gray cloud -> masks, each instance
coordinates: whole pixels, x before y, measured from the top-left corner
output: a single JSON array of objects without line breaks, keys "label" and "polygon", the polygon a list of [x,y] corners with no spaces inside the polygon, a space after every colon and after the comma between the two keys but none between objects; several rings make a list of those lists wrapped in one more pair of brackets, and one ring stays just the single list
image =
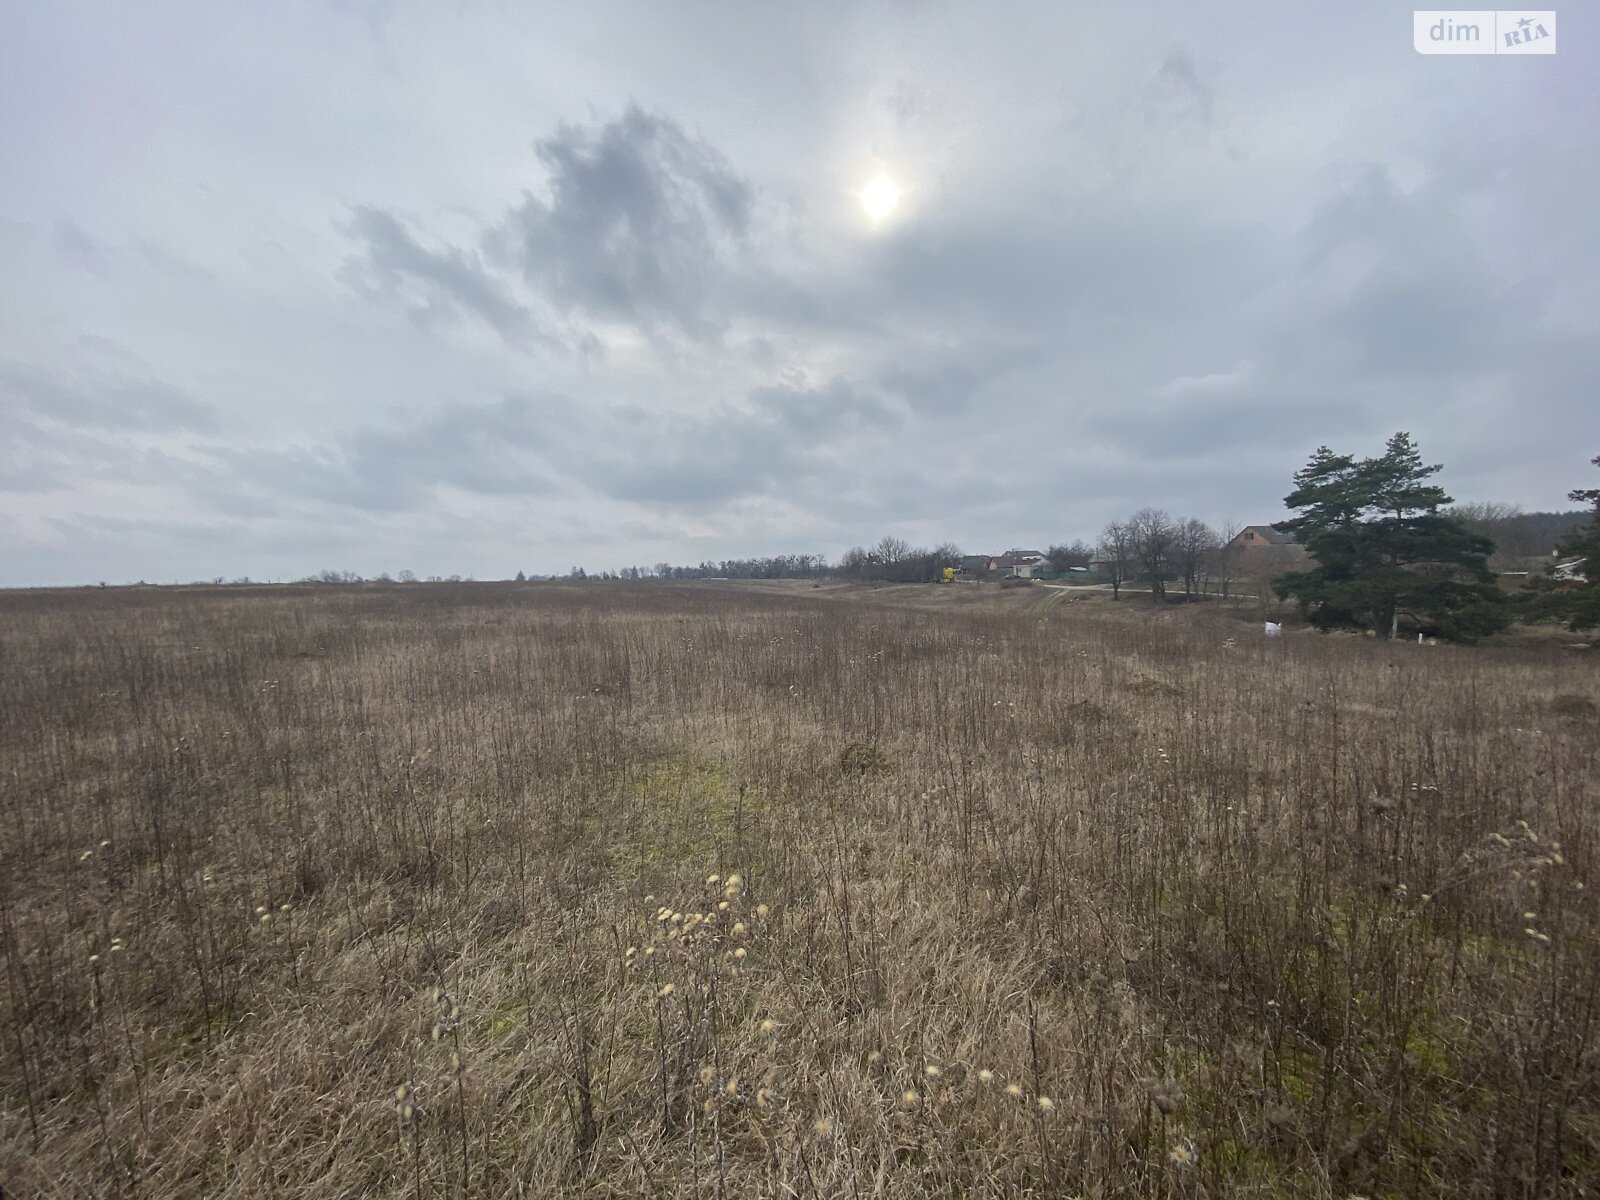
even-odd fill
[{"label": "gray cloud", "polygon": [[495,402],[446,402],[424,417],[409,421],[360,426],[321,445],[250,451],[226,448],[215,451],[217,467],[206,492],[214,507],[255,514],[281,511],[284,505],[310,501],[374,512],[404,512],[426,505],[442,487],[486,497],[530,497],[550,492],[554,475],[544,456],[550,425],[548,413],[554,402],[512,396]]},{"label": "gray cloud", "polygon": [[1155,74],[1145,92],[1145,109],[1147,118],[1153,121],[1180,122],[1206,128],[1214,123],[1215,89],[1202,79],[1196,64],[1190,55],[1180,52],[1169,54]]},{"label": "gray cloud", "polygon": [[1403,195],[1387,167],[1364,162],[1318,206],[1300,234],[1305,256],[1291,284],[1296,302],[1281,306],[1280,324],[1292,326],[1288,340],[1296,351],[1315,355],[1318,362],[1363,375],[1386,372],[1454,374],[1500,360],[1507,351],[1507,339],[1538,324],[1538,305],[1516,294],[1477,246],[1454,198],[1423,190]]},{"label": "gray cloud", "polygon": [[24,493],[49,491],[66,486],[74,476],[75,456],[67,453],[60,437],[40,428],[20,410],[0,406],[0,491]]},{"label": "gray cloud", "polygon": [[1020,365],[1037,357],[1037,351],[974,351],[961,354],[933,354],[931,360],[913,365],[887,367],[879,376],[880,385],[899,398],[915,413],[928,417],[951,416],[967,412],[984,392]]},{"label": "gray cloud", "polygon": [[96,275],[103,275],[110,270],[115,251],[110,245],[92,236],[75,222],[67,218],[61,218],[55,223],[54,238],[56,250],[62,260]]},{"label": "gray cloud", "polygon": [[1314,413],[1315,427],[1327,440],[1358,433],[1371,417],[1365,405],[1328,387],[1309,386],[1302,381],[1265,375],[1248,360],[1229,371],[1172,379],[1148,395],[1096,412],[1087,428],[1104,445],[1129,457],[1154,463],[1224,461],[1267,456],[1281,463],[1293,463],[1305,448],[1309,419]]},{"label": "gray cloud", "polygon": [[219,423],[215,406],[158,379],[132,376],[117,371],[81,366],[70,375],[36,368],[14,361],[0,361],[0,402],[35,419],[88,429],[137,432],[213,431]]},{"label": "gray cloud", "polygon": [[453,247],[436,251],[425,248],[395,215],[377,208],[365,206],[354,209],[344,229],[361,246],[360,253],[347,258],[341,276],[366,295],[397,298],[415,318],[426,325],[442,318],[466,314],[481,318],[507,341],[516,344],[533,330],[530,315],[487,270],[476,253]]},{"label": "gray cloud", "polygon": [[623,116],[594,131],[567,124],[536,143],[537,156],[548,172],[547,198],[529,194],[504,223],[494,243],[531,283],[563,308],[650,326],[666,325],[701,336],[717,325],[718,267],[728,249],[746,234],[751,220],[752,192],[716,151],[671,120],[630,106]]},{"label": "gray cloud", "polygon": [[972,221],[955,230],[912,231],[883,250],[868,303],[881,311],[898,307],[951,333],[1051,346],[1065,339],[1100,331],[1113,319],[1135,319],[1146,328],[1194,312],[1212,312],[1219,301],[1235,301],[1252,290],[1259,272],[1259,234],[1229,220],[1207,220],[1162,201],[1146,211],[1114,210],[1095,200],[1070,212],[999,223]]},{"label": "gray cloud", "polygon": [[819,387],[780,385],[755,389],[741,404],[721,404],[704,412],[665,414],[630,405],[572,415],[562,421],[569,430],[562,446],[562,461],[594,490],[618,500],[699,508],[740,497],[831,490],[856,454],[882,442],[902,426],[902,417],[888,402],[841,379]]}]

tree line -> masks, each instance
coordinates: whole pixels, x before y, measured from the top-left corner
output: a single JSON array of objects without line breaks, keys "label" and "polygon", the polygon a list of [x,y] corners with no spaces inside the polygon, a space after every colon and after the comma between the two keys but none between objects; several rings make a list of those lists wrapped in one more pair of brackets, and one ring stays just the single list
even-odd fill
[{"label": "tree line", "polygon": [[[1363,458],[1320,447],[1295,477],[1285,504],[1292,515],[1272,526],[1306,551],[1304,569],[1276,572],[1269,585],[1280,599],[1293,601],[1306,620],[1319,629],[1358,629],[1389,638],[1415,633],[1468,642],[1503,629],[1514,620],[1562,620],[1575,630],[1600,625],[1600,489],[1575,489],[1568,498],[1589,505],[1589,512],[1524,514],[1510,505],[1458,504],[1432,479],[1443,467],[1425,463],[1409,433],[1391,436],[1382,455]],[[1215,530],[1201,519],[1174,517],[1163,509],[1143,507],[1126,519],[1109,522],[1092,548],[1081,540],[1051,546],[1046,558],[1059,570],[1095,566],[1109,582],[1116,600],[1129,583],[1146,583],[1154,600],[1176,599],[1169,591],[1180,586],[1185,600],[1215,592],[1227,597],[1241,564],[1230,548],[1238,529]],[[962,559],[959,548],[949,543],[921,549],[890,535],[872,547],[853,547],[835,568],[806,557],[806,575],[897,582],[931,582]],[[1543,555],[1556,537],[1558,553],[1596,564],[1568,584],[1540,574],[1515,595],[1498,585],[1493,556],[1512,563]],[[775,567],[765,578],[792,577]]]},{"label": "tree line", "polygon": [[1166,599],[1168,583],[1181,583],[1185,599],[1204,592],[1213,573],[1228,570],[1222,551],[1226,540],[1203,521],[1196,518],[1176,519],[1162,509],[1144,507],[1125,520],[1109,522],[1100,537],[1096,557],[1112,586],[1114,599],[1119,598],[1122,586],[1138,578],[1148,582],[1153,599]]},{"label": "tree line", "polygon": [[[1563,622],[1576,631],[1600,626],[1600,488],[1572,490],[1568,498],[1588,508],[1566,513],[1524,513],[1513,506],[1489,503],[1458,504],[1432,479],[1443,467],[1425,463],[1408,433],[1391,436],[1380,456],[1362,458],[1320,447],[1294,476],[1285,504],[1292,514],[1274,525],[1307,552],[1303,570],[1277,571],[1269,584],[1278,597],[1295,603],[1306,620],[1319,629],[1359,629],[1390,638],[1416,633],[1468,642],[1503,629],[1514,620]],[[1044,556],[1058,572],[1093,567],[1110,586],[1115,600],[1128,585],[1147,585],[1154,601],[1218,594],[1227,598],[1240,573],[1240,559],[1229,550],[1238,529],[1216,530],[1200,519],[1175,517],[1163,509],[1143,507],[1127,518],[1108,523],[1093,546],[1080,539],[1052,545]],[[676,565],[665,562],[591,574],[577,565],[564,578],[582,580],[822,579],[911,583],[933,582],[962,561],[962,550],[951,542],[921,548],[891,534],[870,547],[854,546],[835,564],[818,554],[797,553]],[[1579,561],[1573,578],[1555,579],[1550,571],[1530,571],[1527,586],[1512,592],[1498,585],[1496,569],[1546,560],[1553,542],[1558,555]],[[421,582],[410,570],[368,581],[354,572],[326,570],[301,582]]]},{"label": "tree line", "polygon": [[1559,512],[1538,511],[1525,513],[1518,505],[1496,502],[1456,503],[1444,511],[1461,522],[1469,531],[1490,539],[1494,546],[1489,565],[1498,571],[1510,571],[1526,566],[1534,559],[1548,558],[1552,551],[1576,533],[1586,524],[1588,515],[1582,510]]},{"label": "tree line", "polygon": [[953,543],[943,543],[930,549],[914,547],[904,540],[893,536],[886,536],[871,548],[853,547],[844,554],[837,571],[839,577],[847,580],[893,582],[937,582],[946,568],[960,565],[962,550]]}]

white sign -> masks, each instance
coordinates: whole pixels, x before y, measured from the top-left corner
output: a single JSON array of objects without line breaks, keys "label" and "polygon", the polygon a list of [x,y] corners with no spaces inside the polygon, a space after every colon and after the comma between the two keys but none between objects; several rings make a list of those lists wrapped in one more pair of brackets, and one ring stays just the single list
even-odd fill
[{"label": "white sign", "polygon": [[1414,48],[1421,54],[1556,54],[1556,12],[1552,10],[1414,10]]}]

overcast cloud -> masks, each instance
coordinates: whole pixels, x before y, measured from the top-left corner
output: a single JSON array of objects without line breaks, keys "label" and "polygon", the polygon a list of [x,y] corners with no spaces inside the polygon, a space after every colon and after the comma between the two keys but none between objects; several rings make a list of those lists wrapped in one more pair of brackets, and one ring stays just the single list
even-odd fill
[{"label": "overcast cloud", "polygon": [[[321,568],[493,576],[785,552],[839,553],[887,534],[987,551],[1074,538],[1146,504],[1218,522],[1276,519],[1291,475],[1320,443],[1372,454],[1395,429],[1410,430],[1455,496],[1561,508],[1600,448],[1600,45],[1591,8],[1562,9],[1556,57],[1417,56],[1408,5],[1061,6],[910,3],[761,5],[336,2],[113,5],[55,0],[0,11],[0,585],[305,575]],[[880,170],[905,188],[898,210],[875,227],[854,194]]]}]

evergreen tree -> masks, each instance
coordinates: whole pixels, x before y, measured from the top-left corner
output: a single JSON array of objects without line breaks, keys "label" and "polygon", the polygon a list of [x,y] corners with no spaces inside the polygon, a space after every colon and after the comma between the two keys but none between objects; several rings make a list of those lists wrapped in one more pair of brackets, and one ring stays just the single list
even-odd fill
[{"label": "evergreen tree", "polygon": [[1340,627],[1369,628],[1393,638],[1405,619],[1419,630],[1455,640],[1469,640],[1502,629],[1509,619],[1508,606],[1486,563],[1494,545],[1439,509],[1453,502],[1443,489],[1427,481],[1442,467],[1424,464],[1408,433],[1394,434],[1380,458],[1359,459],[1320,447],[1293,480],[1295,487],[1284,503],[1301,514],[1274,527],[1294,534],[1315,560],[1315,567],[1279,578],[1275,587],[1281,597],[1296,599],[1313,624],[1324,629]]}]

